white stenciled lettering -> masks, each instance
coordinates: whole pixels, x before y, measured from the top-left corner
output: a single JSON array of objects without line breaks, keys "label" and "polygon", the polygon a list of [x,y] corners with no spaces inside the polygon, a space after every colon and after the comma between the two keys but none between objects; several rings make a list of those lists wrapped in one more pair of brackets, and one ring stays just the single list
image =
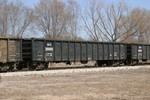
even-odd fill
[{"label": "white stenciled lettering", "polygon": [[52,43],[47,43],[47,46],[52,46]]},{"label": "white stenciled lettering", "polygon": [[117,52],[114,52],[114,56],[117,56]]},{"label": "white stenciled lettering", "polygon": [[53,48],[51,47],[46,47],[45,50],[48,51],[53,51]]},{"label": "white stenciled lettering", "polygon": [[46,56],[53,56],[53,53],[46,53]]}]

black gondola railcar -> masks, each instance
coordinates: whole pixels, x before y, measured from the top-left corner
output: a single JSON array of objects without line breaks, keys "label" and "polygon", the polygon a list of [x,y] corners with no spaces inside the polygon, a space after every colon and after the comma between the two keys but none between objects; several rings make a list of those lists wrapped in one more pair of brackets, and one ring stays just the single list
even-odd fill
[{"label": "black gondola railcar", "polygon": [[97,61],[97,64],[100,66],[104,64],[108,65],[109,66],[113,64],[114,63],[124,63],[124,62],[127,58],[127,52],[126,47],[127,49],[127,44],[123,43],[110,43],[98,42],[80,41],[73,41],[55,40],[36,39],[32,38],[34,39],[23,39],[22,43],[23,49],[23,59],[29,68],[30,69],[35,69],[38,65],[43,64],[47,69],[49,61],[50,62],[54,62],[58,63],[61,62],[65,62],[68,64],[70,64],[70,62],[75,62],[79,61],[82,63],[86,63],[91,60],[93,61]]},{"label": "black gondola railcar", "polygon": [[127,57],[126,64],[136,64],[140,61],[139,60],[145,61],[150,60],[150,45],[146,44],[136,44],[130,43],[132,44],[128,44],[127,47]]}]

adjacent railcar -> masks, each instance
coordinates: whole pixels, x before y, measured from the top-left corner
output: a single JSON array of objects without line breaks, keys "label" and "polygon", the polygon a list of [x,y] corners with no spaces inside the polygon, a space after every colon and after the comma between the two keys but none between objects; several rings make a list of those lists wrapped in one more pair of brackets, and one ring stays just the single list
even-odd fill
[{"label": "adjacent railcar", "polygon": [[0,38],[0,69],[5,68],[3,67],[10,69],[8,70],[12,70],[15,66],[18,67],[20,63],[21,61],[22,63],[22,40],[17,38]]},{"label": "adjacent railcar", "polygon": [[136,64],[140,61],[139,60],[145,61],[150,60],[150,45],[144,44],[128,44],[127,49],[127,57],[126,64]]},{"label": "adjacent railcar", "polygon": [[26,66],[30,68],[28,69],[34,69],[38,66],[42,64],[43,65],[47,68],[49,62],[54,62],[58,63],[61,62],[65,62],[68,64],[72,63],[70,62],[75,62],[79,61],[82,63],[86,63],[91,60],[93,61],[97,61],[97,64],[100,66],[104,64],[108,65],[109,66],[115,63],[124,63],[127,58],[127,52],[126,47],[127,49],[127,44],[123,43],[109,43],[97,42],[79,41],[68,41],[54,40],[36,39],[23,39],[22,43],[23,49],[23,59],[27,65]]}]

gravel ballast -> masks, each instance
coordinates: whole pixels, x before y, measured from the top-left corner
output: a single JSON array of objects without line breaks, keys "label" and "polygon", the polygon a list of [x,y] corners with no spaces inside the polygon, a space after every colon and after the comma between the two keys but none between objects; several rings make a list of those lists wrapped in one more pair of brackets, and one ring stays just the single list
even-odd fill
[{"label": "gravel ballast", "polygon": [[56,70],[52,70],[36,71],[32,71],[18,72],[2,73],[0,75],[2,77],[8,76],[6,77],[13,76],[34,76],[38,75],[36,76],[41,75],[52,75],[63,74],[67,73],[65,74],[80,73],[95,72],[107,72],[111,71],[126,70],[130,70],[139,69],[146,68],[150,68],[150,66],[148,65],[143,65],[141,66],[132,66],[116,67],[108,67],[104,68],[106,67],[101,68],[103,67],[99,68],[90,68],[74,69],[68,69]]}]

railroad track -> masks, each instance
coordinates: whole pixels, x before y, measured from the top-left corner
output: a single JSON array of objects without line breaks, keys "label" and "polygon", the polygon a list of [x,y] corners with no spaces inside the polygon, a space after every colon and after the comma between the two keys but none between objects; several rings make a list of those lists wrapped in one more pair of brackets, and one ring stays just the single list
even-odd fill
[{"label": "railroad track", "polygon": [[36,71],[49,70],[57,70],[70,69],[77,69],[90,68],[100,68],[97,66],[70,66],[72,67],[69,66],[67,67],[51,67],[47,69],[38,68],[34,70],[28,70],[28,68],[25,68],[21,70],[15,70],[17,69],[10,71],[1,71],[0,73],[6,73],[15,72],[19,72],[32,71]]},{"label": "railroad track", "polygon": [[145,69],[145,70],[150,69],[150,66],[148,65],[140,65],[142,66],[138,65],[140,66],[133,66],[135,67],[130,66],[114,67],[109,67],[111,68],[106,67],[96,68],[87,68],[71,69],[67,69],[63,70],[65,69],[55,70],[50,70],[36,71],[32,71],[20,72],[16,72],[12,73],[14,72],[2,73],[0,75],[2,78],[7,77],[24,77],[28,76],[32,77],[31,76],[33,77],[38,76],[42,77],[54,75],[62,75],[62,74],[67,76],[71,74],[75,74],[86,73],[91,73],[95,72],[93,73],[99,72],[97,73],[102,72],[108,72],[123,71],[130,71],[134,70]]},{"label": "railroad track", "polygon": [[[33,71],[42,71],[47,70],[45,71],[52,70],[59,70],[72,69],[82,69],[95,68],[103,68],[116,67],[125,67],[125,65],[113,66],[91,66],[85,65],[83,66],[74,66],[60,67],[51,67],[47,69],[38,68],[34,70],[32,70]],[[10,73],[15,72],[13,73],[18,72],[22,72],[31,71],[31,70],[28,70],[28,68],[23,68],[25,69],[19,70],[15,69],[11,71],[0,71],[0,73],[9,73],[12,72]],[[136,66],[146,65],[150,65],[150,63],[140,63],[138,64],[133,66],[133,67]],[[131,64],[130,66],[132,66]],[[127,65],[126,67],[128,67]]]}]

